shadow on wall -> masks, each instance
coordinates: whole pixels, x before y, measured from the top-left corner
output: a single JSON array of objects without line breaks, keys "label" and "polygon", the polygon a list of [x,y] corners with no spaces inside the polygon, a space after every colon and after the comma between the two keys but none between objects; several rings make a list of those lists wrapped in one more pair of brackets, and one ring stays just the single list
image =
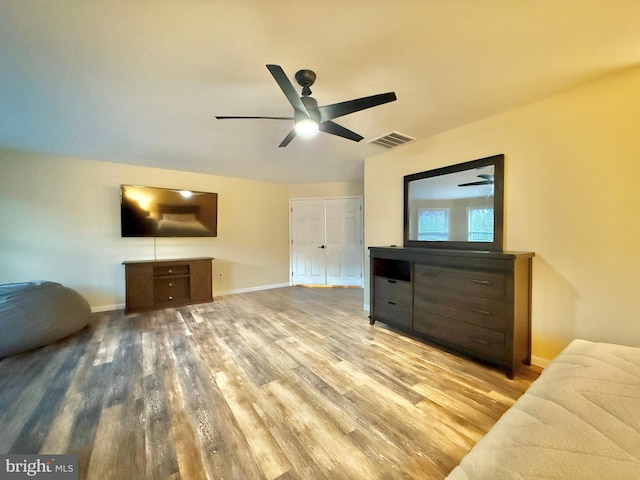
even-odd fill
[{"label": "shadow on wall", "polygon": [[532,318],[532,344],[533,356],[544,361],[550,361],[575,338],[577,329],[576,324],[577,319],[576,306],[579,296],[578,292],[567,279],[542,256],[537,253],[533,260]]}]

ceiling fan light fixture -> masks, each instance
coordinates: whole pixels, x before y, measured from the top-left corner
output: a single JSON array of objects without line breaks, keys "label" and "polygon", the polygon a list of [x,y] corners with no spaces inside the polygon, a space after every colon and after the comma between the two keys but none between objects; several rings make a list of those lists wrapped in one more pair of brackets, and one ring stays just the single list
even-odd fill
[{"label": "ceiling fan light fixture", "polygon": [[296,122],[295,130],[298,135],[305,136],[312,136],[316,134],[319,129],[319,123],[310,118],[306,118]]}]

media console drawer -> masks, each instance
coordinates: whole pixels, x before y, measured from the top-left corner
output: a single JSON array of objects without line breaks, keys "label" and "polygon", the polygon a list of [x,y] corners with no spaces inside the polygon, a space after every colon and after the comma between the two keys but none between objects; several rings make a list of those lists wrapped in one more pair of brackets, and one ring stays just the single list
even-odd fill
[{"label": "media console drawer", "polygon": [[168,260],[123,262],[125,266],[126,296],[125,313],[130,313],[213,301],[212,290],[212,264],[213,258],[209,257]]},{"label": "media console drawer", "polygon": [[156,278],[154,282],[154,303],[157,305],[174,301],[184,301],[190,299],[190,281],[189,277],[181,277],[177,278]]},{"label": "media console drawer", "polygon": [[182,275],[189,275],[190,271],[190,264],[177,264],[173,265],[154,266],[154,276],[159,277],[163,276]]}]

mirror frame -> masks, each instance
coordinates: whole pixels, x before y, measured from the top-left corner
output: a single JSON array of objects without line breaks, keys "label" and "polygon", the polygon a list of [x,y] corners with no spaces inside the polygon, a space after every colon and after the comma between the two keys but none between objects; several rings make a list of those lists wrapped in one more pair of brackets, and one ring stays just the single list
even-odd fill
[{"label": "mirror frame", "polygon": [[[484,251],[503,251],[504,188],[504,153],[488,157],[404,176],[404,247],[454,249]],[[409,240],[410,215],[409,208],[409,185],[414,181],[474,169],[494,165],[494,229],[493,242],[446,241],[428,240]]]}]

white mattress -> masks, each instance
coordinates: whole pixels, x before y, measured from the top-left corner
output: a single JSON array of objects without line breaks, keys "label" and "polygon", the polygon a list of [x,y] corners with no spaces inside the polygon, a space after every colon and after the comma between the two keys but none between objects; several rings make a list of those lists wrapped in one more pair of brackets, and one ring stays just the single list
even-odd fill
[{"label": "white mattress", "polygon": [[569,480],[593,479],[640,480],[640,348],[578,340],[574,340],[543,372],[527,391],[500,419],[489,432],[469,453],[446,479],[452,480],[548,479]]}]

